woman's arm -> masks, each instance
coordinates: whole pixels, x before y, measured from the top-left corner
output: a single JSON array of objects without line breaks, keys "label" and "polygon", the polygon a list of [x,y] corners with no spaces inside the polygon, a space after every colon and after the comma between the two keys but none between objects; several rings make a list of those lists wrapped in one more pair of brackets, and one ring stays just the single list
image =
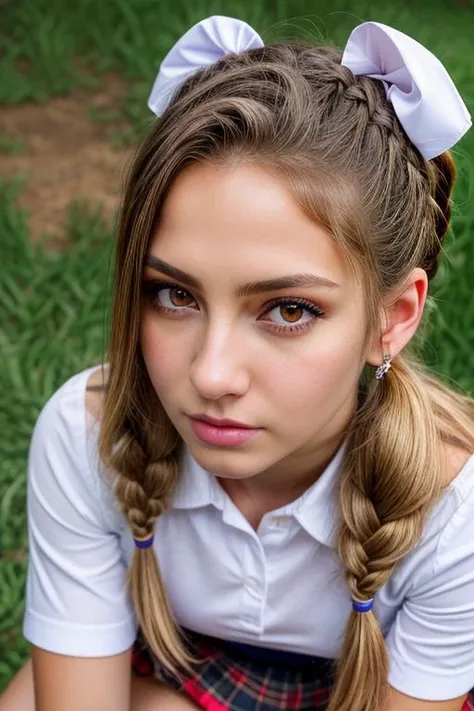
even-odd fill
[{"label": "woman's arm", "polygon": [[[156,679],[150,676],[135,676],[132,672],[131,679],[131,702],[130,711],[195,711],[199,708],[189,699],[177,691],[167,687]],[[35,706],[32,663],[32,659],[30,657],[25,664],[17,673],[10,683],[6,690],[0,697],[0,711],[38,711]],[[87,711],[91,710],[90,699],[83,699],[87,704]],[[93,659],[80,658],[81,661],[98,661]],[[42,652],[37,647],[37,652]],[[86,675],[90,680],[90,674]],[[92,708],[97,709],[97,705]]]},{"label": "woman's arm", "polygon": [[427,528],[429,545],[425,561],[412,571],[411,587],[385,638],[389,657],[389,674],[388,681],[392,689],[386,711],[462,711],[467,692],[474,687],[474,460],[467,451],[452,468],[456,476],[448,478],[451,483],[442,502],[443,515],[439,520],[432,518]]},{"label": "woman's arm", "polygon": [[462,711],[463,705],[468,695],[464,695],[455,699],[443,701],[427,701],[414,698],[406,695],[390,687],[387,703],[382,711]]},{"label": "woman's arm", "polygon": [[34,647],[54,653],[58,657],[98,660],[117,657],[131,648],[135,638],[137,625],[127,583],[127,565],[120,538],[122,524],[96,462],[95,436],[86,424],[84,391],[87,373],[81,373],[71,379],[55,393],[42,410],[35,425],[29,450],[27,499],[28,507],[29,558],[23,631],[25,637]]},{"label": "woman's arm", "polygon": [[32,645],[31,649],[32,653],[35,702],[35,711],[93,711],[130,711],[131,657],[131,650],[112,656],[96,658],[75,657],[51,653]]}]

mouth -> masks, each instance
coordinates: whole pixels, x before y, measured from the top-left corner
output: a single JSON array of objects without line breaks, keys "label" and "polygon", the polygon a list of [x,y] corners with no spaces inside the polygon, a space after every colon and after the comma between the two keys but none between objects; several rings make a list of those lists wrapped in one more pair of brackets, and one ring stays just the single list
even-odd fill
[{"label": "mouth", "polygon": [[228,418],[218,419],[200,413],[198,414],[189,416],[191,427],[196,437],[203,442],[215,446],[231,446],[242,445],[262,430],[260,428],[256,428]]}]

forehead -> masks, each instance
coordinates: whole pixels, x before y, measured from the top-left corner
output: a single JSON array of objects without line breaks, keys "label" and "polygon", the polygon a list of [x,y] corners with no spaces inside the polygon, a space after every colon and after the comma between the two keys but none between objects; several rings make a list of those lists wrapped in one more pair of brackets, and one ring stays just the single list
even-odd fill
[{"label": "forehead", "polygon": [[206,163],[196,163],[185,168],[172,184],[164,201],[156,231],[152,237],[148,251],[184,270],[204,278],[224,273],[229,280],[247,278],[265,278],[282,274],[313,271],[341,284],[350,278],[340,250],[329,234],[303,211],[284,180],[255,164],[245,163],[222,165]]}]

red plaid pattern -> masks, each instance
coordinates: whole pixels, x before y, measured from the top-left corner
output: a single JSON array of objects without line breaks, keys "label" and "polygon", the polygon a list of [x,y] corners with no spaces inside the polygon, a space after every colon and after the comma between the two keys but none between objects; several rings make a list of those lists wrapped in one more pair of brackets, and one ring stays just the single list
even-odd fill
[{"label": "red plaid pattern", "polygon": [[[205,659],[192,677],[184,675],[175,676],[162,667],[152,656],[141,634],[137,638],[132,654],[132,668],[138,676],[153,676],[186,695],[206,711],[277,711],[283,708],[287,711],[326,711],[331,689],[331,669],[329,659],[327,670],[271,665],[229,653],[227,647],[218,645],[217,640],[186,631],[186,645],[195,656]],[[463,706],[462,711],[474,711],[474,688]]]},{"label": "red plaid pattern", "polygon": [[474,711],[474,688],[470,693],[467,699],[462,708],[462,711]]},{"label": "red plaid pattern", "polygon": [[142,636],[138,636],[132,655],[132,668],[137,675],[152,675],[169,686],[183,693],[207,711],[264,711],[276,711],[284,708],[288,711],[325,711],[331,688],[330,673],[330,661],[324,673],[311,666],[297,667],[274,665],[237,654],[210,638],[186,631],[186,645],[193,655],[205,661],[197,667],[194,675],[174,675],[160,665],[152,656]]}]

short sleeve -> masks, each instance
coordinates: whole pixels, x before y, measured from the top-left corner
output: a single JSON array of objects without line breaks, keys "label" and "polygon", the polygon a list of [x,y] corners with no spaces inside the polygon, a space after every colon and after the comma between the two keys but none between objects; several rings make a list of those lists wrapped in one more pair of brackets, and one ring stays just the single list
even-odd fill
[{"label": "short sleeve", "polygon": [[26,591],[26,606],[23,627],[24,637],[36,646],[55,653],[75,656],[96,657],[118,654],[131,647],[135,638],[137,626],[126,582],[126,566],[120,546],[120,535],[108,527],[104,509],[103,482],[89,465],[87,456],[84,388],[86,379],[81,373],[63,385],[46,404],[36,421],[29,449],[27,495],[29,558]]},{"label": "short sleeve", "polygon": [[423,584],[406,599],[386,637],[390,663],[389,682],[394,688],[408,695],[425,700],[441,701],[459,697],[474,688],[474,457],[470,461],[453,493],[454,505],[448,521],[441,531],[432,567]]}]

